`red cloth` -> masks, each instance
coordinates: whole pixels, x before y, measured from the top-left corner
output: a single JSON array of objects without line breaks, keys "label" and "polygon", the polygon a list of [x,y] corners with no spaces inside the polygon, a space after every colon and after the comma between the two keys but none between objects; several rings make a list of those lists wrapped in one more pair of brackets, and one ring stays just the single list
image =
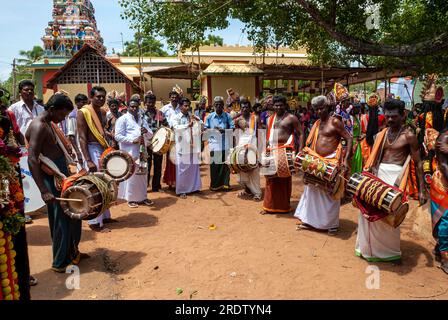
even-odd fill
[{"label": "red cloth", "polygon": [[288,213],[292,210],[290,205],[290,201],[292,190],[292,177],[284,178],[280,178],[266,178],[266,185],[263,206],[263,210],[269,213]]},{"label": "red cloth", "polygon": [[167,159],[166,166],[163,179],[163,182],[169,186],[170,186],[174,187],[176,183],[176,166],[172,163],[167,154]]},{"label": "red cloth", "polygon": [[17,123],[17,121],[14,112],[7,110],[7,112],[9,116],[10,120],[12,124],[14,134],[16,134],[20,133],[20,129]]}]

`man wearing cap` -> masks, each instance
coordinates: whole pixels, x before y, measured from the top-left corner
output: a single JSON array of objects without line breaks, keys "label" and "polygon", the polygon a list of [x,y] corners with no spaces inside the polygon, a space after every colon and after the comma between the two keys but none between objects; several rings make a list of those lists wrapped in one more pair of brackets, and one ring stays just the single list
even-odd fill
[{"label": "man wearing cap", "polygon": [[234,123],[230,115],[224,111],[224,100],[222,96],[217,96],[214,100],[215,111],[208,116],[205,123],[205,129],[208,129],[203,137],[208,137],[209,144],[211,181],[210,189],[213,191],[223,190],[228,191],[230,190],[230,170],[225,161],[227,154],[233,141],[233,134],[226,134],[226,130],[232,130],[235,128]]}]

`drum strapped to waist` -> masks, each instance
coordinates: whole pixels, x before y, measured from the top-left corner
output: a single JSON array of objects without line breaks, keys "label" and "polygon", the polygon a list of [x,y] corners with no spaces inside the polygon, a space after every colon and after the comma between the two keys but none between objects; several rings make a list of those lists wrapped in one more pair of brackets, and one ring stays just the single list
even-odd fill
[{"label": "drum strapped to waist", "polygon": [[230,153],[228,160],[228,164],[235,173],[246,172],[250,172],[254,170],[258,167],[258,157],[257,148],[249,144],[244,145],[236,147]]},{"label": "drum strapped to waist", "polygon": [[354,206],[364,205],[365,204],[372,209],[384,212],[386,214],[382,221],[395,228],[399,226],[404,220],[409,209],[409,205],[405,194],[401,191],[389,185],[383,181],[373,176],[370,173],[365,172],[361,173],[356,173],[351,176],[347,185],[347,191],[354,196]]},{"label": "drum strapped to waist", "polygon": [[107,149],[101,157],[100,162],[100,171],[105,173],[111,177],[117,182],[122,182],[130,178],[134,173],[136,169],[136,165],[135,162],[130,154],[124,151],[111,149]]},{"label": "drum strapped to waist", "polygon": [[72,186],[66,189],[62,195],[63,198],[68,199],[73,199],[82,200],[82,202],[62,201],[60,203],[64,213],[74,220],[89,220],[94,219],[103,213],[108,209],[116,202],[118,193],[118,186],[115,180],[105,173],[95,173],[90,175],[80,177],[74,182]]},{"label": "drum strapped to waist", "polygon": [[339,190],[342,180],[338,166],[335,164],[330,163],[330,161],[325,161],[325,159],[314,156],[305,152],[299,152],[296,157],[294,164],[298,171],[304,172],[304,183],[314,185],[318,187],[322,187],[327,190],[330,195],[335,195]]},{"label": "drum strapped to waist", "polygon": [[169,128],[165,127],[160,127],[155,133],[152,139],[151,143],[151,147],[154,153],[161,155],[168,153],[175,142],[175,136],[174,131]]},{"label": "drum strapped to waist", "polygon": [[293,150],[285,148],[279,148],[268,151],[264,154],[262,154],[260,162],[261,166],[261,174],[268,178],[284,178],[291,177],[295,173],[294,162],[295,154]]}]

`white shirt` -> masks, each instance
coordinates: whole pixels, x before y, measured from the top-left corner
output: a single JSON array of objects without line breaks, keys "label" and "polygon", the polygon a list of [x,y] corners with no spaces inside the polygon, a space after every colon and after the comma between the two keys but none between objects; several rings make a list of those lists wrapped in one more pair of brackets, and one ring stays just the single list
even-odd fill
[{"label": "white shirt", "polygon": [[16,103],[10,106],[9,110],[13,112],[16,118],[20,131],[24,136],[32,120],[40,114],[46,110],[41,106],[34,101],[32,112],[22,99]]},{"label": "white shirt", "polygon": [[[137,122],[133,115],[129,112],[117,119],[115,125],[115,140],[119,143],[120,149],[127,152],[131,154],[134,159],[138,158],[140,154],[140,145],[132,143],[134,140],[141,136],[142,119],[139,115]],[[144,135],[145,143],[148,146],[153,135],[153,133],[145,121],[142,126],[149,131]]]},{"label": "white shirt", "polygon": [[180,113],[180,108],[176,107],[177,108],[173,107],[171,103],[169,103],[161,108],[160,110],[163,114],[169,125],[171,127],[173,126],[172,121],[172,117]]},{"label": "white shirt", "polygon": [[190,114],[185,115],[181,112],[172,117],[172,124],[175,131],[176,151],[179,155],[180,154],[201,153],[201,129],[204,123],[199,119],[190,129],[189,125],[191,117]]}]

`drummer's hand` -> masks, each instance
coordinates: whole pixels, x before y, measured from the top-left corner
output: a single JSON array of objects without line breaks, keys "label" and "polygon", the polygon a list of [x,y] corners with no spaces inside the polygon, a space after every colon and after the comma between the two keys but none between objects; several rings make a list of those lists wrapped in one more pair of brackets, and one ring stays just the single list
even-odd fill
[{"label": "drummer's hand", "polygon": [[142,129],[141,127],[141,134],[145,134],[149,132],[148,131],[147,129],[143,127]]},{"label": "drummer's hand", "polygon": [[133,142],[133,144],[140,144],[141,142],[141,137],[136,138]]},{"label": "drummer's hand", "polygon": [[87,165],[89,172],[96,172],[97,170],[97,168],[95,164],[90,160],[88,162],[87,160]]},{"label": "drummer's hand", "polygon": [[46,204],[51,203],[55,201],[55,197],[52,193],[48,192],[45,192],[47,193],[42,194],[42,199]]}]

